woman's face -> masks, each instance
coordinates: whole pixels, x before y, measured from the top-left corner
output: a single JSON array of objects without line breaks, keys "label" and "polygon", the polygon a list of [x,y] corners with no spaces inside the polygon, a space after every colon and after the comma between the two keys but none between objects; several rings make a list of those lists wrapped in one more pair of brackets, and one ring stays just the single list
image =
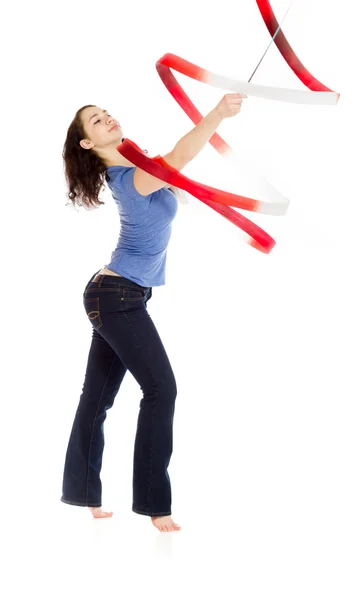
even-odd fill
[{"label": "woman's face", "polygon": [[80,143],[82,147],[89,149],[90,145],[96,149],[104,149],[110,146],[115,147],[120,144],[123,136],[122,130],[117,120],[112,117],[107,111],[97,107],[87,107],[82,113],[81,118],[83,123],[86,136]]}]

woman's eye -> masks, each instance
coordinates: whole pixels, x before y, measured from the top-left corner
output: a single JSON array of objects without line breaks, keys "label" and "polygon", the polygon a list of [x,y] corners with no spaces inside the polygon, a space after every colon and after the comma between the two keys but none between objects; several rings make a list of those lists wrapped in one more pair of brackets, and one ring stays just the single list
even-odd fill
[{"label": "woman's eye", "polygon": [[[95,122],[96,125],[99,121],[100,123],[100,119],[99,119]],[[110,116],[112,115],[107,115]]]}]

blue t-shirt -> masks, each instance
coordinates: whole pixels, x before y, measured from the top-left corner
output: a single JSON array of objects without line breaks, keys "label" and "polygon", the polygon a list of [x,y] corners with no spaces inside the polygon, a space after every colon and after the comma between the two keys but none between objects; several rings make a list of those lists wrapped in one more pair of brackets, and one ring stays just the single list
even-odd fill
[{"label": "blue t-shirt", "polygon": [[133,181],[134,174],[136,167],[113,166],[106,169],[106,180],[117,206],[120,218],[120,233],[116,249],[112,252],[111,260],[105,267],[145,287],[161,286],[165,284],[165,269],[168,244],[171,236],[172,222],[176,215],[178,208],[178,202],[173,192],[164,187],[146,196],[142,196],[136,191]]}]

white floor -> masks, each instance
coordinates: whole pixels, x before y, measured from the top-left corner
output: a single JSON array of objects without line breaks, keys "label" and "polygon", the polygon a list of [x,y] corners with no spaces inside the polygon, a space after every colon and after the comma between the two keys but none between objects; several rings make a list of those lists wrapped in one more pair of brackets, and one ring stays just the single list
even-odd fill
[{"label": "white floor", "polygon": [[28,598],[59,600],[141,598],[169,599],[202,598],[305,600],[361,600],[363,591],[362,574],[362,520],[354,522],[357,506],[356,498],[349,503],[343,504],[344,493],[338,498],[322,497],[320,486],[298,498],[287,483],[280,495],[276,487],[263,495],[247,488],[240,496],[224,494],[225,503],[216,479],[209,491],[209,506],[204,508],[202,500],[195,499],[195,511],[191,499],[174,510],[174,518],[182,527],[180,532],[160,533],[151,524],[148,517],[142,517],[109,502],[104,507],[115,511],[111,519],[94,520],[87,509],[68,506],[56,500],[47,506],[24,503],[20,513],[21,503],[9,503],[2,515],[2,551],[1,598],[8,600]]}]

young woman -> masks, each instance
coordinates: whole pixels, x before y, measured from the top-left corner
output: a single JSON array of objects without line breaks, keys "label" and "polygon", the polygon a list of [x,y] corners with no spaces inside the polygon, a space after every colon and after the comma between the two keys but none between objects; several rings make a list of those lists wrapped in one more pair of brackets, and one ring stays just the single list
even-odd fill
[{"label": "young woman", "polygon": [[[177,390],[175,378],[166,351],[146,307],[154,286],[164,285],[167,248],[171,233],[171,224],[176,215],[178,190],[133,165],[116,150],[123,136],[119,123],[104,110],[94,105],[88,105],[78,110],[68,130],[63,152],[66,179],[70,190],[68,196],[72,202],[88,209],[105,204],[97,198],[105,179],[117,204],[121,226],[118,244],[105,268],[92,275],[83,293],[84,308],[92,325],[92,338],[82,392],[75,416],[66,454],[61,501],[73,505],[89,507],[94,517],[110,517],[113,513],[103,512],[101,506],[102,486],[100,476],[104,443],[103,425],[107,410],[111,408],[128,369],[143,391],[138,418],[134,449],[132,510],[136,513],[150,516],[153,524],[161,531],[173,531],[181,528],[171,518],[171,484],[167,471],[173,448],[173,421]],[[163,157],[166,163],[181,171],[204,147],[222,121],[239,113],[244,95],[234,93],[225,95],[215,108],[195,127],[177,142],[172,151]]]}]

